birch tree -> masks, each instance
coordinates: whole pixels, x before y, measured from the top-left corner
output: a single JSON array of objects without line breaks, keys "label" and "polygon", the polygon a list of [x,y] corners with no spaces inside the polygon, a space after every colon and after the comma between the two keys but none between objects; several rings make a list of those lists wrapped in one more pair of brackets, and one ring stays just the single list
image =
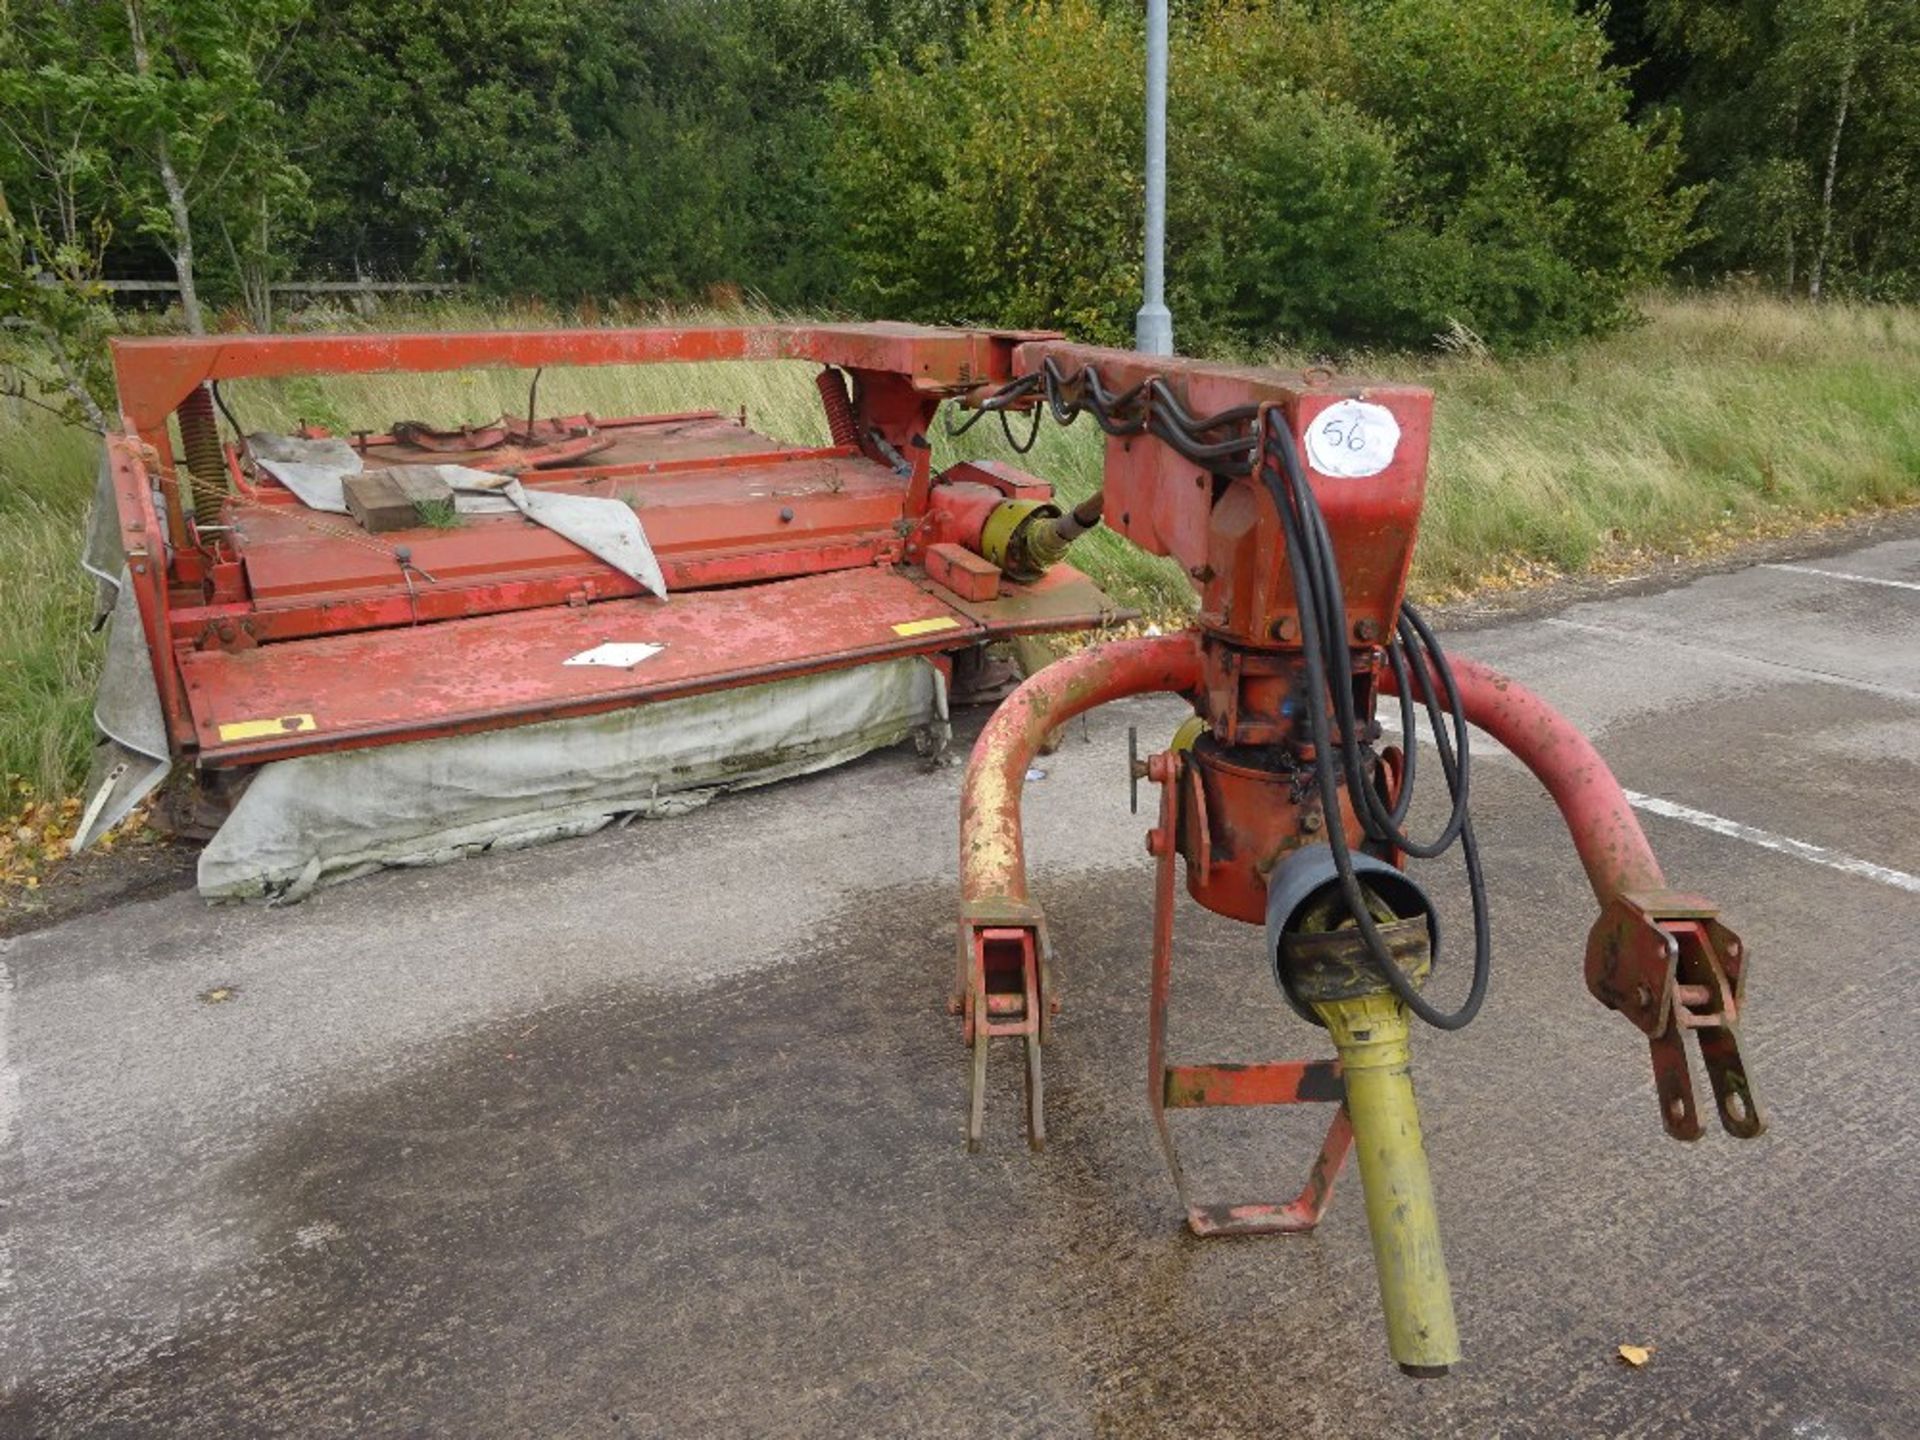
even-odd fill
[{"label": "birch tree", "polygon": [[123,249],[145,241],[163,251],[174,271],[185,328],[198,335],[207,329],[201,270],[201,234],[256,236],[260,214],[299,203],[302,176],[287,158],[282,121],[272,97],[273,75],[307,0],[104,0],[82,5],[59,0],[0,0],[10,39],[0,72],[0,122],[13,132],[55,138],[57,145],[28,146],[40,159],[17,168],[15,211],[53,217],[62,244],[86,227],[76,205],[80,192],[113,220]]}]

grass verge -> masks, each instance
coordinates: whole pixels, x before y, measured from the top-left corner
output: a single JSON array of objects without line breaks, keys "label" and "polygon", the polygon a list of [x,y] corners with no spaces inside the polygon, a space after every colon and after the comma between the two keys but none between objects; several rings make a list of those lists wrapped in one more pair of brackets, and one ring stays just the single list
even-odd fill
[{"label": "grass verge", "polygon": [[[1920,309],[1796,304],[1726,295],[1654,298],[1643,327],[1556,354],[1502,362],[1466,346],[1445,357],[1365,356],[1349,369],[1429,384],[1438,394],[1429,501],[1415,567],[1415,592],[1428,599],[1570,573],[1627,570],[1790,526],[1920,499]],[[87,634],[91,589],[75,561],[96,462],[93,437],[61,428],[35,411],[0,401],[0,769],[7,809],[64,798],[84,776],[98,641]],[[706,408],[745,412],[750,425],[792,442],[826,443],[810,366],[721,364],[553,372],[540,380],[540,413],[640,413]],[[250,383],[233,387],[227,399],[247,427],[284,428],[304,419],[340,431],[408,418],[448,424],[526,412],[530,377],[518,371]],[[1032,454],[1016,457],[990,421],[957,441],[935,434],[936,459],[1009,458],[1079,499],[1098,485],[1102,447],[1086,421],[1065,432],[1044,421]],[[1185,613],[1192,593],[1178,567],[1099,531],[1077,544],[1073,559],[1112,592],[1162,620]],[[525,326],[556,323],[550,314],[466,306],[383,316],[382,328]],[[599,323],[636,323],[643,318],[604,314]]]}]

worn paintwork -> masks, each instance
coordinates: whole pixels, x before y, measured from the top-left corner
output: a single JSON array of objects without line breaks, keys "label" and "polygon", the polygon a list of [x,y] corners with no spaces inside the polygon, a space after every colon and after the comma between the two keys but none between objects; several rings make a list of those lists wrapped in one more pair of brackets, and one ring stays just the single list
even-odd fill
[{"label": "worn paintwork", "polygon": [[[508,726],[747,684],[846,663],[935,651],[986,633],[900,574],[869,567],[736,590],[691,592],[664,604],[649,597],[578,606],[556,605],[463,621],[457,644],[443,642],[435,626],[361,631],[298,643],[236,650],[189,650],[180,657],[204,764],[250,763],[386,740]],[[301,712],[313,714],[312,732],[228,742],[219,735],[223,723]],[[664,648],[628,669],[564,663],[605,643],[647,643]]]},{"label": "worn paintwork", "polygon": [[[1327,523],[1342,544],[1342,576],[1350,622],[1371,623],[1390,635],[1405,585],[1425,494],[1432,409],[1432,393],[1422,387],[1360,380],[1323,371],[1294,372],[1158,357],[1049,340],[1024,343],[1014,353],[1018,373],[1031,373],[1049,361],[1071,374],[1091,365],[1108,391],[1124,391],[1154,377],[1162,378],[1192,414],[1204,415],[1243,405],[1275,406],[1298,438],[1329,405],[1360,398],[1390,410],[1401,431],[1392,462],[1375,476],[1328,481],[1315,487]],[[1255,483],[1218,484],[1206,471],[1153,438],[1109,437],[1103,479],[1106,524],[1148,552],[1173,557],[1187,570],[1200,596],[1201,626],[1254,649],[1275,644],[1275,625],[1297,624],[1298,614],[1279,518]]]},{"label": "worn paintwork", "polygon": [[1648,1035],[1664,1127],[1675,1139],[1692,1140],[1702,1135],[1683,1043],[1688,1031],[1697,1039],[1723,1128],[1740,1139],[1760,1135],[1766,1127],[1740,1053],[1738,1025],[1747,958],[1744,946],[1708,900],[1671,891],[1623,790],[1590,741],[1552,706],[1524,687],[1480,663],[1456,658],[1451,664],[1469,720],[1525,764],[1545,787],[1562,814],[1601,910],[1588,939],[1585,967],[1588,988],[1600,1002],[1622,1013]]},{"label": "worn paintwork", "polygon": [[[1470,721],[1524,763],[1541,781],[1563,815],[1597,900],[1603,905],[1625,891],[1666,889],[1663,873],[1618,781],[1587,737],[1546,701],[1497,671],[1466,658],[1451,657],[1451,667]],[[1380,684],[1387,693],[1397,693],[1391,671],[1383,671]]]},{"label": "worn paintwork", "polygon": [[1699,897],[1668,891],[1622,893],[1609,901],[1589,935],[1586,958],[1587,986],[1598,1000],[1623,1014],[1647,1035],[1663,1125],[1674,1138],[1692,1142],[1703,1134],[1684,1042],[1690,1032],[1696,1039],[1722,1127],[1737,1137],[1750,1138],[1763,1132],[1766,1123],[1748,1077],[1740,1043],[1740,1013],[1745,987],[1746,951],[1741,940],[1719,920],[1717,908]]},{"label": "worn paintwork", "polygon": [[[123,423],[107,444],[121,537],[174,753],[206,767],[248,764],[319,749],[407,740],[572,714],[918,652],[938,657],[996,636],[1105,626],[1126,614],[1068,566],[964,601],[920,568],[929,546],[957,539],[934,493],[928,430],[941,399],[1008,378],[1014,346],[1033,335],[878,324],[121,340],[112,347]],[[356,432],[350,442],[365,467],[454,463],[517,476],[525,487],[626,502],[639,516],[672,598],[660,607],[626,574],[518,515],[475,515],[372,535],[348,517],[318,513],[218,440],[210,385],[261,377],[720,360],[814,360],[832,446],[786,446],[712,410],[624,418],[515,416],[449,430],[397,419],[386,433]],[[633,676],[557,668],[555,651],[607,629],[658,632],[669,653]],[[955,478],[1001,505],[1050,496],[1046,483],[999,468],[963,465]],[[317,717],[311,730],[262,733],[258,722],[293,713]],[[186,450],[176,454],[168,424],[179,416]],[[197,501],[189,507],[181,489],[190,472]]]},{"label": "worn paintwork", "polygon": [[1134,639],[1090,648],[1045,666],[1002,703],[977,741],[963,787],[961,834],[961,924],[953,1009],[962,1014],[973,1057],[967,1141],[977,1147],[983,1131],[989,1031],[979,1023],[993,992],[1022,997],[1023,1006],[1004,1032],[1024,1036],[1028,1079],[1027,1134],[1035,1149],[1045,1142],[1040,1063],[1046,1020],[1056,1005],[1047,973],[1049,950],[1043,919],[1028,903],[1019,805],[1026,774],[1050,733],[1080,712],[1128,695],[1190,689],[1198,677],[1198,652],[1191,635]]},{"label": "worn paintwork", "polygon": [[[1369,476],[1306,475],[1337,558],[1360,744],[1378,741],[1374,706],[1397,685],[1383,645],[1398,624],[1425,485],[1432,396],[1419,389],[1165,359],[1045,341],[1015,351],[1016,372],[1046,378],[975,396],[975,403],[1077,405],[1093,394],[1109,428],[1103,488],[1106,523],[1144,549],[1180,560],[1201,596],[1195,627],[1181,634],[1092,649],[1040,672],[1007,699],[974,748],[961,800],[961,987],[985,994],[993,982],[985,935],[1026,937],[1024,954],[1045,955],[1045,915],[1028,894],[1020,810],[1022,780],[1048,732],[1092,705],[1158,687],[1187,697],[1205,731],[1131,769],[1162,787],[1161,818],[1146,840],[1157,863],[1147,1070],[1149,1106],[1191,1230],[1202,1235],[1299,1231],[1318,1223],[1345,1155],[1357,1142],[1390,1345],[1403,1370],[1422,1377],[1446,1373],[1460,1352],[1407,1063],[1408,1012],[1380,975],[1343,967],[1340,989],[1317,994],[1313,1007],[1339,1047],[1342,1102],[1303,1193],[1287,1204],[1200,1204],[1189,1196],[1168,1118],[1169,1109],[1330,1099],[1327,1074],[1302,1062],[1170,1066],[1166,1057],[1176,856],[1185,862],[1189,894],[1209,911],[1261,925],[1269,874],[1278,860],[1338,829],[1349,845],[1396,864],[1405,858],[1368,840],[1343,786],[1337,814],[1328,814],[1313,771],[1324,734],[1307,729],[1302,707],[1324,705],[1304,653],[1280,510],[1263,476],[1271,421],[1284,425],[1312,463],[1304,429],[1327,407],[1349,397],[1386,407],[1400,428],[1396,451]],[[1622,790],[1589,741],[1546,703],[1483,665],[1453,660],[1466,720],[1491,734],[1539,776],[1560,809],[1604,913],[1590,950],[1589,982],[1604,1003],[1658,1010],[1635,1018],[1649,1036],[1669,1133],[1698,1134],[1681,1035],[1697,1033],[1726,1128],[1742,1136],[1761,1131],[1737,1047],[1741,947],[1704,901],[1696,911],[1631,896],[1664,892],[1664,878]],[[1401,790],[1405,759],[1391,748],[1364,761],[1389,804]],[[975,1025],[969,1139],[977,1144],[986,1074],[986,1033]],[[1031,1136],[1040,1136],[1038,1060],[1044,1025],[1026,1027]],[[1186,455],[1154,434],[1152,407],[1174,402],[1189,418],[1159,432],[1185,435]],[[1403,935],[1426,967],[1427,921]]]}]

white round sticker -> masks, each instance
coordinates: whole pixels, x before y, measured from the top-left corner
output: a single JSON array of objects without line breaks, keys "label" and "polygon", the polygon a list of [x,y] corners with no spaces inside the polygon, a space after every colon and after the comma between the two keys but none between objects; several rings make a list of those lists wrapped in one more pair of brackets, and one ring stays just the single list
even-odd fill
[{"label": "white round sticker", "polygon": [[1381,473],[1392,463],[1400,437],[1400,428],[1393,414],[1385,406],[1346,398],[1318,413],[1308,425],[1306,434],[1308,457],[1313,469],[1334,478],[1367,478]]}]

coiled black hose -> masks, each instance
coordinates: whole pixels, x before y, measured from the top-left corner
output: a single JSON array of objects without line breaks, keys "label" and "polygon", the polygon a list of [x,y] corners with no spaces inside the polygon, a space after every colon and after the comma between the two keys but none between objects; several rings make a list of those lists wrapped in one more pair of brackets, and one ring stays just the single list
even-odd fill
[{"label": "coiled black hose", "polygon": [[[1423,1022],[1446,1031],[1462,1028],[1476,1016],[1484,1001],[1490,973],[1490,938],[1484,877],[1468,810],[1470,755],[1464,705],[1444,653],[1429,626],[1411,605],[1402,604],[1395,643],[1387,650],[1400,695],[1406,766],[1398,799],[1390,808],[1365,774],[1353,698],[1353,676],[1339,572],[1324,517],[1304,473],[1292,433],[1277,410],[1271,411],[1258,472],[1279,510],[1294,586],[1307,678],[1307,723],[1314,750],[1314,771],[1342,896],[1373,960],[1397,996]],[[1457,1010],[1443,1011],[1429,1003],[1395,961],[1370,914],[1338,816],[1340,780],[1334,757],[1337,749],[1352,805],[1370,839],[1422,858],[1434,858],[1459,842],[1467,872],[1474,927],[1474,956],[1469,992]],[[1413,696],[1416,682],[1426,706],[1452,802],[1448,822],[1435,840],[1417,843],[1401,829],[1412,797],[1417,736]],[[1437,917],[1430,919],[1433,958],[1438,959],[1440,939]],[[1433,690],[1436,677],[1448,703],[1445,715]]]},{"label": "coiled black hose", "polygon": [[[1293,582],[1307,676],[1307,724],[1314,751],[1314,778],[1328,820],[1328,835],[1343,898],[1374,962],[1398,998],[1422,1021],[1445,1031],[1463,1028],[1484,1003],[1490,972],[1490,938],[1484,877],[1469,813],[1470,750],[1463,700],[1438,639],[1414,606],[1403,602],[1386,655],[1398,689],[1405,757],[1399,794],[1390,806],[1367,776],[1342,586],[1334,546],[1289,428],[1277,407],[1267,410],[1266,434],[1259,434],[1261,407],[1246,403],[1200,418],[1189,413],[1162,378],[1154,375],[1117,394],[1108,392],[1090,364],[1069,379],[1049,356],[1039,372],[1017,378],[978,404],[977,412],[948,433],[961,435],[987,413],[999,412],[1003,427],[1012,408],[1040,402],[1062,426],[1086,412],[1108,436],[1151,434],[1217,477],[1238,478],[1257,474],[1278,509]],[[1338,815],[1342,779],[1367,839],[1418,858],[1437,858],[1458,842],[1467,873],[1474,929],[1473,968],[1467,995],[1456,1011],[1443,1011],[1429,1003],[1395,962],[1368,909]],[[1433,731],[1451,801],[1447,822],[1433,840],[1416,841],[1403,828],[1414,794],[1418,747],[1416,687]],[[1438,918],[1430,917],[1433,958],[1441,947]]]}]

